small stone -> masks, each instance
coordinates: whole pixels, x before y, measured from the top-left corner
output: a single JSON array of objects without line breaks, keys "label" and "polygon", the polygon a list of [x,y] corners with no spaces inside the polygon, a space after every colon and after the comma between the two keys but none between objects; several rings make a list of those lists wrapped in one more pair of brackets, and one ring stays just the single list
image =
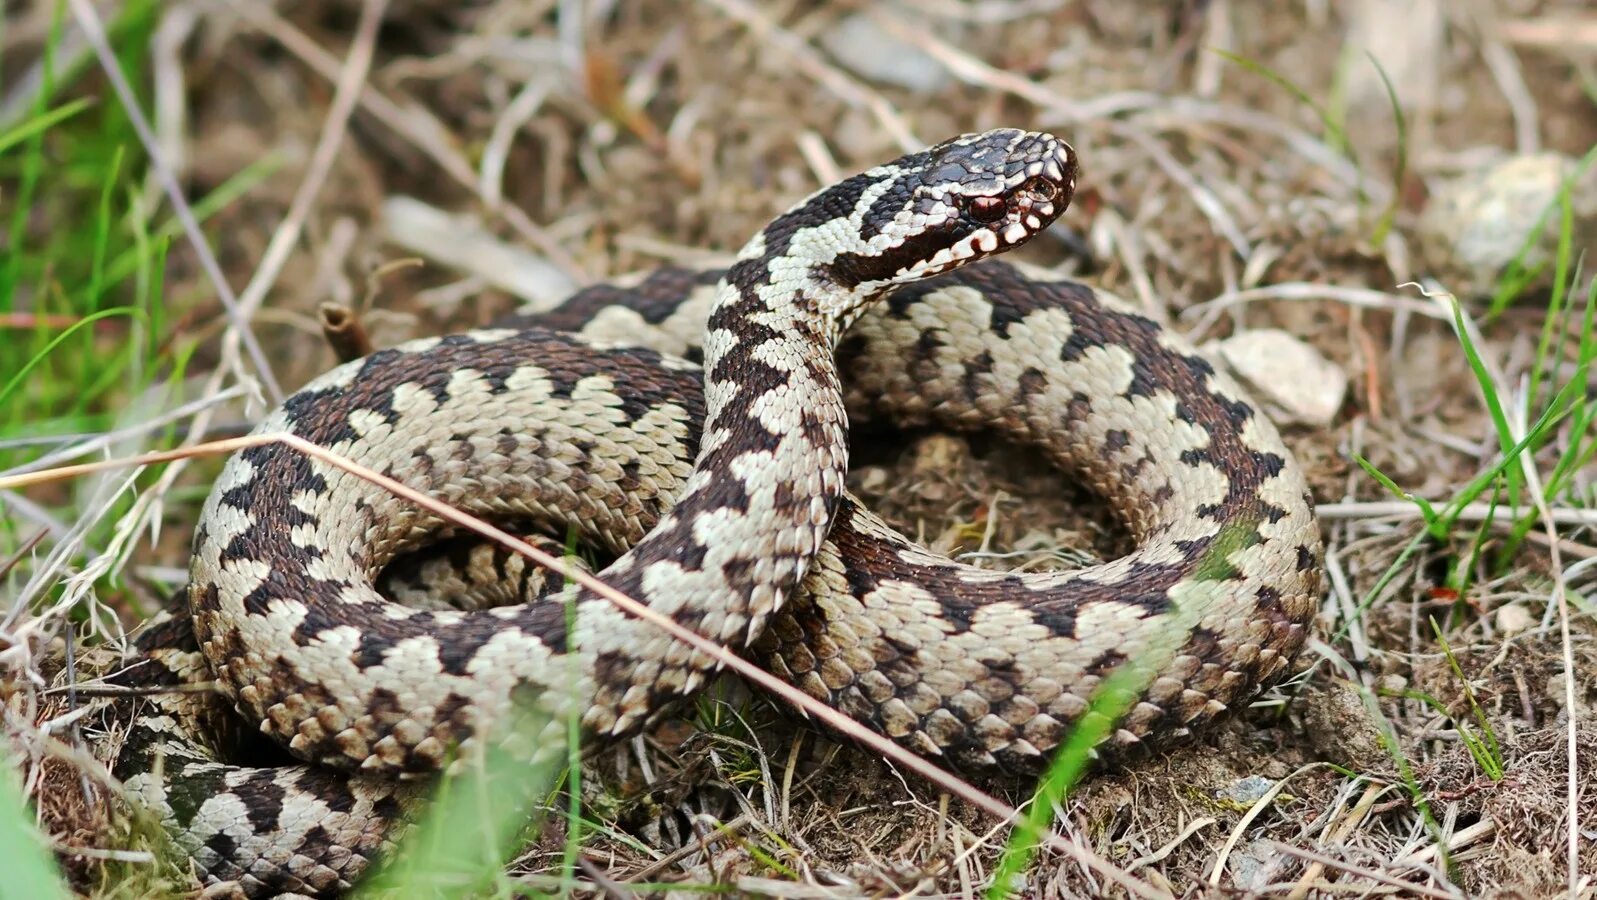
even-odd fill
[{"label": "small stone", "polygon": [[1409,683],[1407,678],[1399,674],[1389,673],[1378,678],[1374,687],[1377,692],[1392,695],[1400,694],[1408,689]]},{"label": "small stone", "polygon": [[1232,887],[1246,892],[1265,891],[1273,880],[1277,879],[1285,861],[1282,854],[1266,841],[1254,841],[1242,846],[1231,857],[1227,865]]},{"label": "small stone", "polygon": [[1496,625],[1506,635],[1514,635],[1525,631],[1530,628],[1533,623],[1533,618],[1530,612],[1522,605],[1515,603],[1509,603],[1499,608],[1496,612]]},{"label": "small stone", "polygon": [[1308,425],[1324,427],[1332,422],[1343,401],[1348,383],[1347,376],[1339,366],[1328,360],[1312,347],[1287,332],[1276,329],[1257,329],[1243,332],[1212,345],[1221,361],[1263,399],[1277,407],[1292,420]]},{"label": "small stone", "polygon": [[859,490],[866,494],[874,494],[879,493],[886,489],[890,479],[890,474],[887,469],[881,466],[868,466],[861,469],[857,474]]},{"label": "small stone", "polygon": [[[1562,217],[1556,206],[1563,183],[1577,171],[1577,161],[1560,153],[1545,152],[1495,158],[1434,187],[1416,228],[1422,256],[1444,287],[1463,297],[1492,294],[1505,270],[1519,255],[1545,213],[1541,231],[1522,258],[1526,266],[1546,265],[1555,257]],[[1570,196],[1577,234],[1573,245],[1577,254],[1597,215],[1597,167],[1592,167],[1571,186]]]},{"label": "small stone", "polygon": [[1256,775],[1250,775],[1236,781],[1219,792],[1219,799],[1245,807],[1250,807],[1260,801],[1274,787],[1275,782],[1271,779]]},{"label": "small stone", "polygon": [[1547,679],[1545,689],[1546,697],[1561,708],[1565,705],[1567,699],[1566,692],[1566,676],[1560,672],[1550,675]]},{"label": "small stone", "polygon": [[944,65],[917,47],[902,40],[885,30],[871,15],[861,12],[843,18],[820,35],[819,42],[837,63],[863,77],[874,81],[903,87],[919,92],[932,92],[944,86],[950,76]]}]

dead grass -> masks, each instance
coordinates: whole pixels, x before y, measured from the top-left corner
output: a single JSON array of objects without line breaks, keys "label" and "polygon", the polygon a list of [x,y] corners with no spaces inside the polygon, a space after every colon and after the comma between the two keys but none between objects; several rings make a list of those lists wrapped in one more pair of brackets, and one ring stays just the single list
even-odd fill
[{"label": "dead grass", "polygon": [[[1443,308],[1399,284],[1432,273],[1412,229],[1433,185],[1490,147],[1583,154],[1596,140],[1589,44],[1548,45],[1548,23],[1584,14],[1578,2],[1443,5],[1441,37],[1424,47],[1424,4],[1131,4],[1022,0],[872,8],[873,25],[933,60],[942,82],[924,94],[871,80],[840,64],[826,38],[853,6],[753,2],[394,2],[362,63],[358,3],[321,0],[266,4],[175,3],[151,52],[156,136],[192,199],[273,154],[284,167],[208,220],[204,230],[278,381],[290,389],[333,363],[314,315],[325,300],[355,305],[378,343],[481,323],[521,300],[548,300],[574,284],[708,249],[729,251],[788,201],[845,169],[952,132],[1012,122],[1064,130],[1084,159],[1083,189],[1055,243],[1027,250],[1033,260],[1075,268],[1200,341],[1259,326],[1289,329],[1348,372],[1349,398],[1330,427],[1289,427],[1286,435],[1324,505],[1333,569],[1320,636],[1295,679],[1196,741],[1093,777],[1058,810],[1068,837],[1158,890],[1294,896],[1552,896],[1597,873],[1597,803],[1581,780],[1592,770],[1597,669],[1588,596],[1597,574],[1589,520],[1565,508],[1497,568],[1488,553],[1461,597],[1449,587],[1450,565],[1468,554],[1477,519],[1403,557],[1420,525],[1352,460],[1360,455],[1410,493],[1442,502],[1496,460],[1494,427]],[[771,896],[973,896],[984,893],[1006,836],[987,817],[854,747],[819,737],[733,685],[682,723],[592,763],[584,885],[685,882]],[[931,546],[1004,567],[1074,564],[1073,550],[1113,556],[1125,539],[1090,498],[1064,493],[1040,462],[1002,448],[935,435],[858,448],[854,487],[887,517]],[[260,415],[224,392],[247,367],[191,247],[174,245],[166,279],[185,307],[174,336],[196,344],[203,405],[188,434]],[[140,571],[169,581],[210,469],[202,465],[142,487],[152,507],[118,527]],[[537,258],[476,266],[456,249],[424,266],[382,268],[415,252],[395,229],[397,197],[471,216],[480,254],[497,238]],[[1413,53],[1385,60],[1406,103],[1408,173],[1393,183],[1399,136],[1383,97],[1359,92],[1363,48],[1344,35],[1361,7],[1380,9],[1384,27],[1415,35]],[[64,847],[108,847],[75,778],[29,738],[29,784],[51,836]],[[1478,349],[1500,372],[1510,407],[1534,358],[1548,293],[1539,286],[1482,331]],[[1061,854],[1044,854],[1028,872],[1020,896],[1096,896],[1112,892],[1095,871]],[[1430,626],[1435,617],[1501,749],[1504,779],[1488,780],[1459,735],[1476,720]],[[18,674],[60,651],[65,605],[7,624]],[[1220,47],[1284,76],[1330,110],[1342,95],[1355,167],[1314,113],[1288,91],[1206,49]],[[5,32],[4,85],[20,85],[46,33],[31,7]],[[534,887],[561,876],[563,834],[557,819],[516,863]],[[5,689],[10,729],[68,712],[37,709],[39,680],[22,677]],[[63,577],[84,562],[24,553],[5,595],[25,576]],[[91,596],[133,620],[132,592],[103,578]],[[1590,507],[1593,472],[1586,470],[1557,505]],[[74,497],[39,493],[32,501],[71,522]],[[80,888],[105,894],[93,859],[73,864]],[[1395,231],[1372,246],[1373,222],[1395,197]],[[1575,873],[1563,854],[1572,809],[1581,829]],[[1533,457],[1544,471],[1576,435],[1563,435]],[[1569,695],[1574,697],[1575,795],[1569,797]],[[156,547],[134,539],[150,520],[168,524]],[[1557,595],[1571,597],[1566,650]]]}]

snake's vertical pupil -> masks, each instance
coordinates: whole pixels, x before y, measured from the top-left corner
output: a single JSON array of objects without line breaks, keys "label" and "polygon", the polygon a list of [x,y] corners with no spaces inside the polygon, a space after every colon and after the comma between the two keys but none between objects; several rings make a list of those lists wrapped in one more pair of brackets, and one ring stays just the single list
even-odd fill
[{"label": "snake's vertical pupil", "polygon": [[974,197],[970,204],[970,213],[974,219],[984,222],[991,222],[1002,216],[1005,211],[1006,203],[1000,197]]}]

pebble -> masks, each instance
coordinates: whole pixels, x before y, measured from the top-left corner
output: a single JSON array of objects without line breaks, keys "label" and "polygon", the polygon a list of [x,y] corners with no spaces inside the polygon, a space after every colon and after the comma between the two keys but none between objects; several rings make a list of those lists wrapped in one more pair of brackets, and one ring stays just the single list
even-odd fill
[{"label": "pebble", "polygon": [[1506,635],[1514,635],[1525,631],[1530,628],[1534,621],[1530,612],[1522,605],[1515,603],[1508,603],[1496,610],[1495,618],[1497,627]]},{"label": "pebble", "polygon": [[1341,367],[1328,360],[1314,348],[1285,331],[1277,329],[1252,329],[1211,344],[1212,350],[1226,366],[1264,400],[1279,408],[1289,420],[1322,428],[1331,423],[1342,404],[1349,380]]},{"label": "pebble", "polygon": [[[1494,158],[1435,186],[1415,228],[1422,257],[1445,288],[1460,296],[1485,296],[1494,293],[1504,269],[1519,255],[1543,214],[1557,203],[1561,186],[1578,168],[1577,160],[1554,151]],[[1575,254],[1584,246],[1582,235],[1589,237],[1597,214],[1597,166],[1593,166],[1571,187],[1571,200],[1576,222]],[[1556,256],[1562,214],[1554,208],[1522,261],[1528,266],[1550,263]]]},{"label": "pebble", "polygon": [[1236,781],[1221,791],[1219,799],[1243,806],[1251,806],[1259,802],[1276,784],[1274,780],[1257,775],[1249,775]]},{"label": "pebble", "polygon": [[887,31],[868,13],[861,12],[847,16],[820,34],[819,43],[838,64],[867,79],[927,93],[935,91],[947,84],[950,75],[943,64],[917,47],[900,39]]},{"label": "pebble", "polygon": [[1266,841],[1253,841],[1242,846],[1229,859],[1227,869],[1232,887],[1245,892],[1263,892],[1278,878],[1285,861],[1282,854]]}]

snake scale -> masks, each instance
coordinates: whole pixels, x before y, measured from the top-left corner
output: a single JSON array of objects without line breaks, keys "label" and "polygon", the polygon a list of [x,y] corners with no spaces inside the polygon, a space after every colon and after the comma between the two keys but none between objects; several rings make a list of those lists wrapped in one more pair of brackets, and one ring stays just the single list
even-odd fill
[{"label": "snake scale", "polygon": [[[1113,736],[1119,744],[1181,732],[1218,715],[1282,672],[1305,639],[1321,583],[1322,547],[1305,480],[1274,429],[1233,383],[1180,340],[1118,301],[1040,270],[988,259],[1042,232],[1069,204],[1077,172],[1073,150],[1052,135],[1004,129],[959,137],[843,180],[799,202],[750,240],[727,270],[668,268],[580,291],[554,309],[503,327],[410,342],[334,369],[297,392],[257,430],[289,430],[479,516],[579,536],[614,557],[598,576],[697,633],[745,652],[798,687],[938,763],[969,772],[1039,772],[1108,672],[1130,659],[1154,666],[1149,685]],[[425,774],[505,736],[518,709],[547,713],[549,725],[516,748],[530,764],[565,755],[566,713],[580,715],[583,742],[602,743],[639,732],[715,672],[716,663],[581,588],[544,584],[516,557],[458,577],[528,601],[503,605],[387,600],[376,587],[387,564],[446,533],[441,521],[361,480],[279,445],[262,445],[230,458],[206,502],[195,538],[186,617],[159,617],[140,631],[114,684],[154,689],[120,747],[115,771],[138,801],[157,812],[212,889],[250,896],[341,893],[359,879],[421,802]],[[1040,451],[1102,493],[1127,524],[1137,548],[1124,558],[1066,573],[999,573],[954,563],[902,537],[845,493],[849,421],[992,432]],[[264,766],[257,730],[295,759]],[[214,679],[221,695],[158,691]]]}]

